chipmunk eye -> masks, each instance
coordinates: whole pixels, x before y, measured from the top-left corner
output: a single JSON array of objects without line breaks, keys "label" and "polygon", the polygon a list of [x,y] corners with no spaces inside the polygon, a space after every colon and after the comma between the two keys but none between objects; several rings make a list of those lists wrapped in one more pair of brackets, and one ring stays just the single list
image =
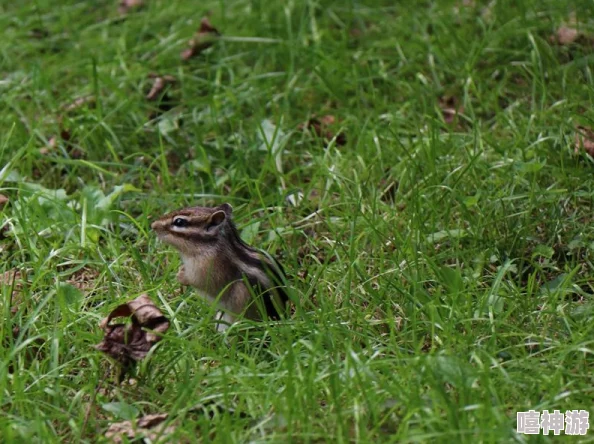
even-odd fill
[{"label": "chipmunk eye", "polygon": [[185,219],[180,217],[173,219],[173,225],[177,227],[184,227],[188,226],[188,221]]}]

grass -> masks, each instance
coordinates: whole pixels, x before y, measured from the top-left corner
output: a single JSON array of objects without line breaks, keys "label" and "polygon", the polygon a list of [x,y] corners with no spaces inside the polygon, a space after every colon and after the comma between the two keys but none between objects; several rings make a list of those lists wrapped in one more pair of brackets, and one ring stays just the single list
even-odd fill
[{"label": "grass", "polygon": [[[288,2],[155,0],[121,18],[115,2],[40,1],[0,3],[0,102],[0,193],[10,198],[0,213],[0,223],[8,227],[0,244],[1,297],[0,434],[4,442],[101,442],[110,423],[166,411],[175,434],[161,437],[170,442],[430,442],[478,442],[527,441],[516,433],[516,411],[593,409],[594,288],[593,161],[584,152],[575,152],[575,125],[594,126],[591,40],[585,38],[564,47],[548,39],[576,10],[579,32],[594,34],[592,2],[547,0],[477,2],[467,7],[453,1],[420,2],[301,0]],[[190,205],[212,205],[230,201],[245,239],[279,256],[288,272],[301,310],[285,323],[266,326],[242,323],[223,335],[215,333],[210,308],[176,282],[178,254],[157,242],[148,225],[163,212]],[[146,292],[173,322],[166,336],[123,384],[117,384],[111,361],[92,347],[102,339],[97,323],[117,305]],[[184,63],[180,56],[205,14],[224,37],[200,55]],[[152,72],[177,77],[167,93],[173,108],[149,121],[159,104],[145,100]],[[333,115],[337,121],[329,130],[346,135],[346,145],[324,140],[298,126],[314,116]],[[447,124],[438,103],[443,97],[454,97],[461,112]],[[66,111],[76,98],[90,96],[96,100]]]}]

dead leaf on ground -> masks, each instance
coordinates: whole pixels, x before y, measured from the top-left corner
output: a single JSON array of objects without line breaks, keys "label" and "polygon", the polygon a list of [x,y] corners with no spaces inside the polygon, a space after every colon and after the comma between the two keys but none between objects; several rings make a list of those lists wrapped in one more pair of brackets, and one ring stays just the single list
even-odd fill
[{"label": "dead leaf on ground", "polygon": [[155,108],[151,112],[148,119],[152,120],[161,114],[170,110],[177,105],[176,101],[172,98],[167,90],[170,85],[176,83],[176,78],[170,75],[158,75],[154,73],[149,74],[149,78],[154,80],[150,90],[145,97],[149,101],[156,102]]},{"label": "dead leaf on ground", "polygon": [[575,143],[575,153],[578,154],[581,149],[585,150],[590,156],[594,157],[594,131],[590,128],[582,126],[576,126]]},{"label": "dead leaf on ground", "polygon": [[14,291],[20,291],[22,288],[22,272],[16,269],[12,269],[0,274],[0,286],[5,286],[14,287]]},{"label": "dead leaf on ground", "polygon": [[318,137],[324,139],[327,143],[335,138],[337,146],[344,146],[347,142],[346,135],[342,132],[335,134],[332,130],[328,129],[336,124],[336,118],[332,115],[325,115],[319,118],[314,115],[307,121],[297,126],[301,130],[308,130],[315,134]]},{"label": "dead leaf on ground", "polygon": [[122,15],[124,15],[131,11],[131,10],[138,9],[144,5],[144,1],[142,0],[120,0],[118,9],[118,13]]},{"label": "dead leaf on ground", "polygon": [[[71,133],[67,130],[61,129],[59,135],[55,135],[49,138],[47,147],[40,149],[40,152],[42,154],[48,154],[50,150],[54,150],[58,145],[59,139],[65,142],[69,142],[71,138]],[[45,150],[43,153],[41,150]]]},{"label": "dead leaf on ground", "polygon": [[105,433],[105,437],[114,443],[121,443],[143,438],[155,442],[162,440],[175,431],[175,426],[171,425],[165,427],[164,421],[166,421],[169,415],[166,413],[154,414],[146,415],[134,421],[125,421],[111,424]]},{"label": "dead leaf on ground", "polygon": [[46,146],[39,149],[39,153],[42,155],[47,155],[55,151],[59,145],[60,141],[64,143],[66,151],[71,159],[80,159],[84,157],[84,152],[78,147],[74,146],[72,139],[72,134],[69,130],[65,129],[62,122],[64,120],[60,117],[58,120],[58,124],[60,129],[60,134],[51,136]]},{"label": "dead leaf on ground", "polygon": [[[124,367],[128,367],[134,363],[145,358],[150,349],[161,339],[161,335],[167,331],[170,325],[168,320],[154,304],[147,295],[144,294],[133,300],[117,307],[99,324],[105,333],[104,339],[95,347],[121,363]],[[121,324],[110,325],[110,321],[118,317],[131,317],[131,325]]]},{"label": "dead leaf on ground", "polygon": [[[9,287],[12,291],[10,298],[11,305],[10,312],[12,315],[16,314],[19,310],[20,303],[22,302],[20,294],[23,289],[23,281],[21,272],[15,268],[11,270],[6,271],[0,275],[0,293],[3,286]],[[15,333],[13,328],[13,334],[18,335],[18,327],[14,327],[17,329]]]},{"label": "dead leaf on ground", "polygon": [[0,274],[0,292],[2,292],[2,287],[4,286],[8,287],[12,290],[12,294],[10,296],[11,308],[10,310],[13,315],[17,313],[22,306],[21,293],[23,289],[24,282],[27,277],[23,278],[23,274],[20,270],[12,269]]},{"label": "dead leaf on ground", "polygon": [[187,60],[198,55],[208,48],[213,45],[217,38],[222,34],[212,25],[207,17],[203,17],[201,21],[200,26],[196,34],[189,42],[189,47],[180,54],[182,60]]},{"label": "dead leaf on ground", "polygon": [[454,96],[442,96],[439,100],[439,106],[442,112],[442,116],[446,124],[451,124],[455,122],[456,116],[464,111],[464,107],[460,104],[458,99]]},{"label": "dead leaf on ground", "polygon": [[169,75],[165,75],[161,76],[154,73],[149,74],[149,78],[153,79],[153,84],[149,92],[146,96],[146,100],[153,101],[159,98],[160,94],[162,93],[166,86],[176,82],[176,77]]},{"label": "dead leaf on ground", "polygon": [[560,26],[554,34],[549,37],[550,42],[553,43],[564,46],[565,45],[569,45],[573,43],[577,40],[580,35],[577,29],[572,27],[566,26]]},{"label": "dead leaf on ground", "polygon": [[2,209],[9,201],[8,197],[7,197],[4,195],[0,194],[0,209]]},{"label": "dead leaf on ground", "polygon": [[549,42],[561,46],[568,46],[574,43],[578,43],[586,45],[594,45],[594,38],[582,29],[580,29],[579,22],[576,13],[572,12],[566,21],[559,26],[555,33],[549,36]]},{"label": "dead leaf on ground", "polygon": [[84,106],[90,108],[94,108],[96,104],[96,98],[93,96],[83,96],[77,98],[72,102],[61,107],[61,110],[66,113],[76,110]]},{"label": "dead leaf on ground", "polygon": [[88,292],[92,290],[95,286],[95,282],[99,275],[99,272],[93,269],[87,267],[83,267],[82,269],[78,270],[71,275],[66,281],[68,284],[72,285],[78,289],[83,292]]}]

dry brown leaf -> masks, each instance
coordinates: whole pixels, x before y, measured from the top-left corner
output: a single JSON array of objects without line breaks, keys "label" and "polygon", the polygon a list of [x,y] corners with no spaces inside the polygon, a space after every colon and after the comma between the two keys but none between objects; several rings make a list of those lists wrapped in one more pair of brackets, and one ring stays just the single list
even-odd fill
[{"label": "dry brown leaf", "polygon": [[20,271],[16,269],[12,269],[0,274],[0,286],[7,286],[12,287],[13,285],[16,292],[22,289],[22,275]]},{"label": "dry brown leaf", "polygon": [[84,292],[88,292],[92,290],[95,286],[95,282],[99,275],[99,272],[93,269],[86,267],[86,266],[70,275],[66,282]]},{"label": "dry brown leaf", "polygon": [[8,287],[12,290],[12,294],[10,296],[11,303],[16,305],[11,306],[10,310],[13,315],[17,313],[19,309],[20,301],[22,303],[20,294],[23,288],[23,279],[21,271],[16,269],[12,269],[0,274],[0,292],[2,291],[2,287],[4,286]]},{"label": "dry brown leaf", "polygon": [[2,209],[9,201],[8,197],[7,197],[4,195],[0,194],[0,209]]},{"label": "dry brown leaf", "polygon": [[118,10],[119,14],[124,15],[131,11],[131,10],[140,8],[144,5],[144,1],[142,0],[121,0],[119,4]]},{"label": "dry brown leaf", "polygon": [[111,424],[105,433],[105,437],[111,440],[109,442],[118,443],[127,442],[131,440],[135,440],[139,438],[145,438],[153,442],[155,442],[166,437],[176,431],[173,425],[166,426],[162,423],[170,416],[166,413],[155,414],[146,415],[135,421],[127,421]]},{"label": "dry brown leaf", "polygon": [[550,37],[550,40],[560,45],[568,45],[576,41],[580,35],[580,34],[576,28],[566,26],[562,26],[557,29],[555,34]]},{"label": "dry brown leaf", "polygon": [[171,97],[166,89],[168,85],[174,84],[177,81],[176,78],[170,75],[165,75],[161,76],[154,73],[149,74],[149,78],[153,79],[153,83],[150,90],[145,97],[148,101],[157,102],[154,108],[149,115],[149,119],[151,120],[157,117],[161,114],[170,110],[177,105],[176,101]]},{"label": "dry brown leaf", "polygon": [[80,159],[85,156],[84,152],[79,148],[75,146],[72,141],[72,135],[70,131],[63,128],[62,120],[63,119],[59,118],[60,134],[51,136],[46,146],[39,149],[39,154],[43,155],[47,155],[56,150],[60,141],[61,140],[65,145],[66,150],[71,159]]},{"label": "dry brown leaf", "polygon": [[74,101],[68,104],[61,107],[62,111],[67,113],[78,109],[86,105],[89,108],[94,108],[96,104],[96,98],[93,96],[84,96],[75,99]]},{"label": "dry brown leaf", "polygon": [[183,60],[187,60],[198,55],[206,49],[213,45],[217,38],[222,34],[214,27],[212,25],[207,17],[203,17],[201,21],[200,26],[195,36],[190,40],[188,49],[184,50],[180,55]]},{"label": "dry brown leaf", "polygon": [[577,154],[582,149],[586,151],[590,156],[594,157],[594,131],[590,128],[582,126],[577,126],[576,130],[575,139],[575,153]]},{"label": "dry brown leaf", "polygon": [[342,132],[336,134],[328,128],[336,124],[336,118],[332,115],[325,115],[318,118],[314,115],[307,121],[299,125],[298,128],[302,130],[309,130],[314,133],[318,137],[324,139],[327,143],[336,137],[336,146],[344,146],[347,142],[346,135]]},{"label": "dry brown leaf", "polygon": [[577,43],[581,45],[594,46],[594,39],[591,34],[586,33],[583,28],[580,30],[579,22],[576,13],[572,12],[567,19],[555,32],[555,33],[549,36],[549,41],[550,43],[562,46],[568,46]]},{"label": "dry brown leaf", "polygon": [[[161,339],[161,335],[167,331],[170,324],[168,320],[154,304],[147,295],[145,294],[127,303],[117,307],[100,323],[100,327],[106,332],[103,341],[94,347],[102,351],[118,361],[126,368],[135,362],[144,359],[152,347]],[[117,317],[131,317],[131,325],[121,324],[110,325],[110,321]]]},{"label": "dry brown leaf", "polygon": [[150,91],[146,96],[147,100],[153,101],[159,98],[160,94],[161,94],[167,85],[171,84],[176,82],[176,78],[170,75],[161,76],[153,73],[149,74],[149,78],[153,79],[153,84]]},{"label": "dry brown leaf", "polygon": [[442,113],[443,118],[446,124],[451,124],[455,122],[456,116],[464,111],[464,107],[460,104],[458,99],[453,96],[442,96],[439,101],[439,105]]}]

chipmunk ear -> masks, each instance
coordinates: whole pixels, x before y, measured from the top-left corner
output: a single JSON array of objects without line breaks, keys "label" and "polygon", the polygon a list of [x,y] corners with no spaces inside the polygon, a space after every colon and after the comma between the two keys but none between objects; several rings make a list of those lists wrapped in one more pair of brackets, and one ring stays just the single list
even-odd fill
[{"label": "chipmunk ear", "polygon": [[207,231],[211,231],[215,229],[221,225],[225,220],[227,218],[227,214],[223,210],[219,210],[214,213],[209,217],[208,222],[206,228]]},{"label": "chipmunk ear", "polygon": [[233,209],[231,205],[227,203],[222,203],[218,208],[226,213],[227,216],[231,216],[233,211]]}]

